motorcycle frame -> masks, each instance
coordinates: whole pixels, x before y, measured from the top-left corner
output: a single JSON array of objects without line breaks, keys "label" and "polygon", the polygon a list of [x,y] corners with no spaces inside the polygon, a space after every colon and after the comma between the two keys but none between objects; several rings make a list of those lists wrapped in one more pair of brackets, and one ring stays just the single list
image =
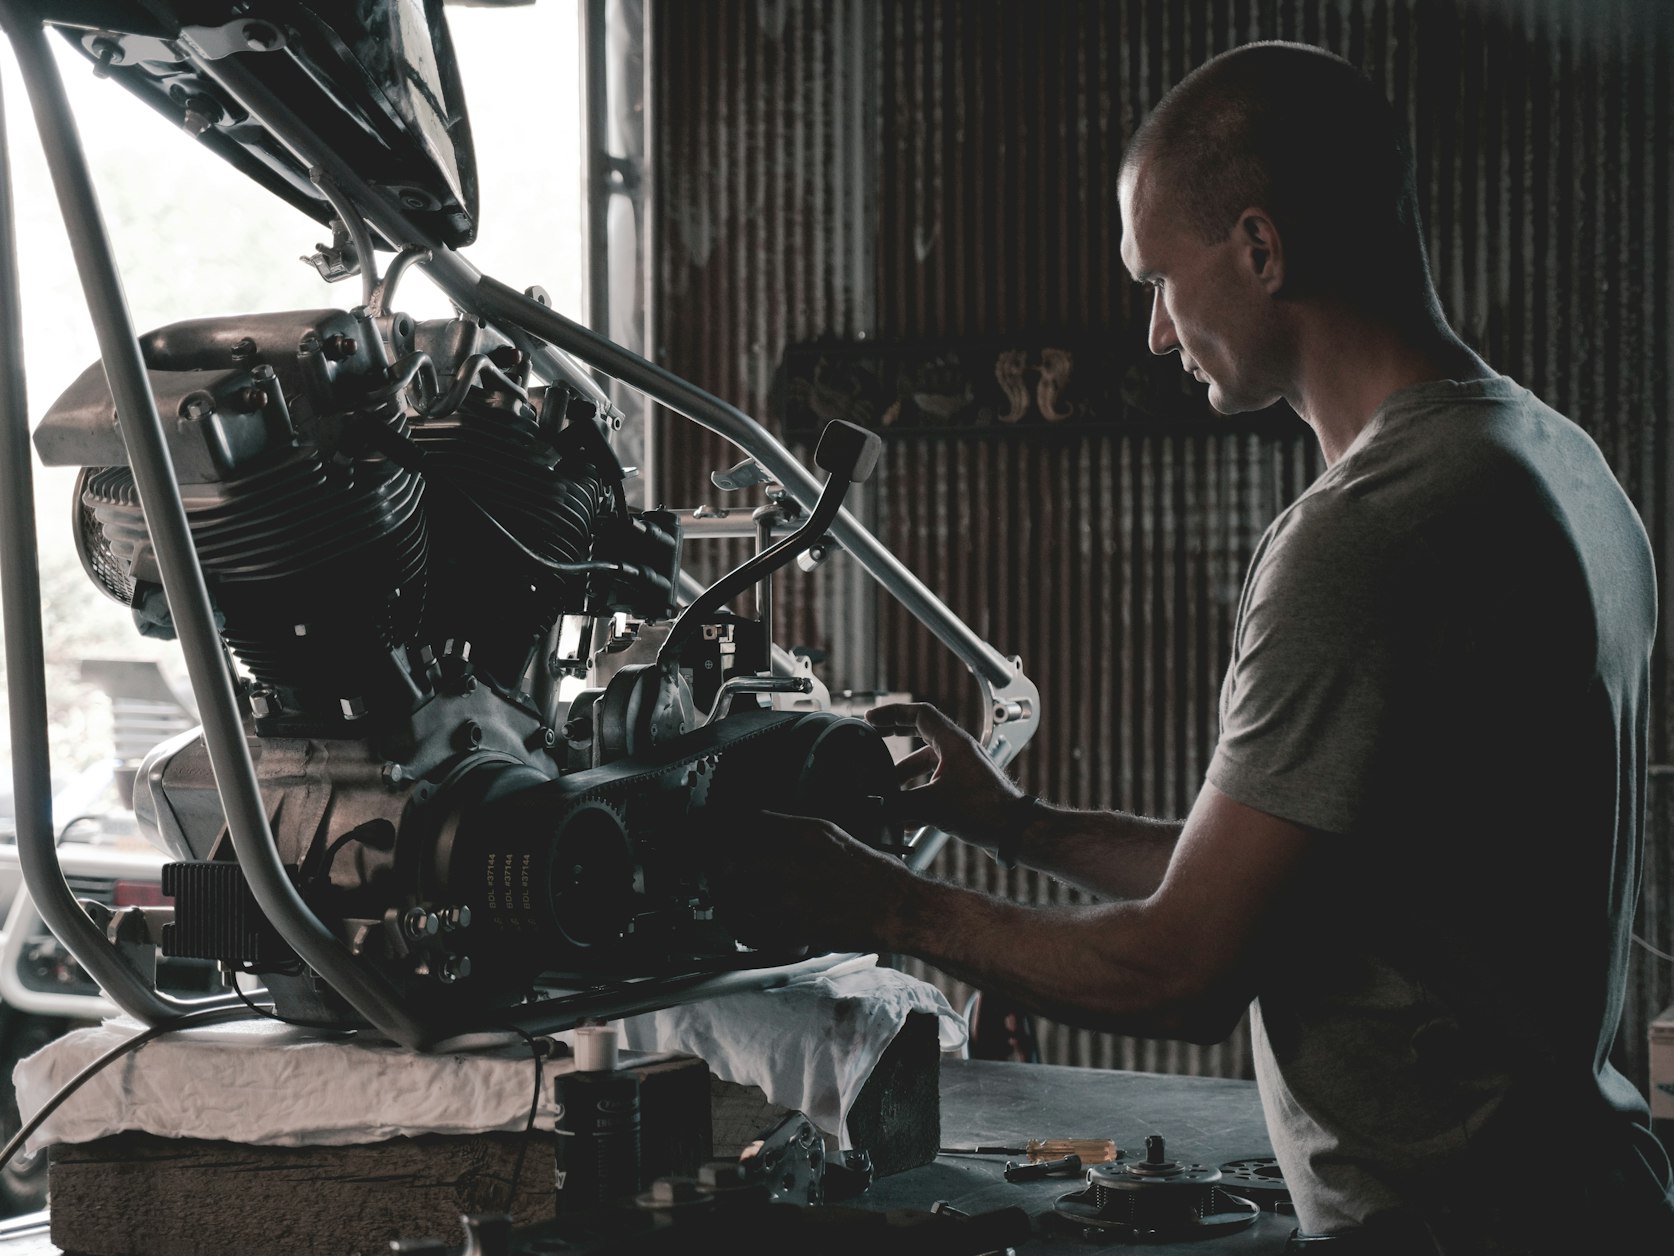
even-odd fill
[{"label": "motorcycle frame", "polygon": [[[90,172],[43,21],[25,0],[0,0],[0,24],[16,55],[67,232],[196,702],[234,852],[261,910],[288,944],[382,1036],[415,1050],[458,1049],[507,1041],[517,1032],[555,1033],[592,1018],[611,1019],[744,990],[784,984],[853,958],[831,954],[772,968],[654,978],[546,998],[462,1024],[415,1012],[387,979],[353,954],[306,906],[282,866],[259,789],[224,647],[215,629],[211,604]],[[53,825],[39,569],[10,161],[0,99],[0,528],[0,575],[17,811],[17,851],[25,885],[41,917],[120,1010],[151,1027],[208,1010],[240,1006],[235,994],[187,1000],[158,991],[133,971],[72,895],[57,859]],[[220,56],[183,30],[172,42],[180,55],[263,123],[311,172],[356,236],[374,228],[402,259],[418,262],[457,306],[528,342],[535,369],[551,381],[564,380],[611,413],[615,411],[585,367],[598,370],[725,438],[753,458],[807,511],[819,497],[820,483],[771,433],[741,410],[488,275],[417,227],[392,198],[369,184],[235,56]],[[974,632],[846,509],[830,528],[834,540],[970,669],[983,698],[982,746],[997,765],[1010,763],[1039,726],[1039,696],[1017,658],[1008,658]],[[908,864],[922,870],[946,839],[927,827],[911,837]],[[371,293],[375,260],[369,247],[362,253],[363,280]]]}]

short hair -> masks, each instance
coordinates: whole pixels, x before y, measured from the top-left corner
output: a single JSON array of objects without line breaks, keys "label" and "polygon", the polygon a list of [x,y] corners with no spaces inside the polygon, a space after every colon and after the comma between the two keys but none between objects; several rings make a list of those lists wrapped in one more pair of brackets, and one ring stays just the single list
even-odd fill
[{"label": "short hair", "polygon": [[1404,131],[1387,99],[1362,72],[1341,57],[1308,45],[1273,41],[1246,45],[1212,58],[1176,84],[1138,128],[1123,157],[1124,174],[1146,163],[1162,180],[1166,201],[1206,243],[1225,238],[1245,209],[1258,206],[1271,216],[1285,244],[1287,288],[1293,295],[1327,293],[1366,303],[1410,308],[1413,299],[1435,302],[1420,222],[1415,174]]}]

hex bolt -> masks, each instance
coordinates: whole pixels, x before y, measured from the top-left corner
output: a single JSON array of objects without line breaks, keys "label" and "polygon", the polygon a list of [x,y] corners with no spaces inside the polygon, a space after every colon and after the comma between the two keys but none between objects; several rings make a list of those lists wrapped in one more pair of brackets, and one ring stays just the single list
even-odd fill
[{"label": "hex bolt", "polygon": [[481,725],[475,720],[467,719],[456,728],[454,738],[456,749],[462,752],[468,753],[479,749],[483,741],[484,733]]},{"label": "hex bolt", "polygon": [[210,417],[214,412],[213,402],[206,394],[199,392],[188,396],[182,403],[180,412],[182,417],[195,421],[201,421]]},{"label": "hex bolt", "polygon": [[473,968],[469,955],[448,956],[444,961],[439,972],[439,979],[445,984],[451,984],[469,977]]},{"label": "hex bolt", "polygon": [[443,930],[450,932],[470,927],[471,911],[468,905],[460,905],[445,909],[443,916]]},{"label": "hex bolt", "polygon": [[88,48],[97,60],[92,72],[97,77],[103,78],[107,76],[111,67],[122,64],[124,60],[124,51],[119,43],[110,39],[100,38],[94,40]]},{"label": "hex bolt", "polygon": [[258,347],[253,338],[246,336],[236,342],[231,348],[230,352],[232,360],[236,363],[248,361],[256,356]]},{"label": "hex bolt", "polygon": [[340,699],[340,708],[345,719],[352,720],[363,718],[368,712],[363,698],[359,696],[352,696]]},{"label": "hex bolt", "polygon": [[382,768],[382,778],[386,786],[397,787],[407,780],[407,771],[401,763],[391,761],[384,764]]},{"label": "hex bolt", "polygon": [[545,749],[549,750],[557,745],[559,738],[557,731],[550,727],[543,725],[532,732],[525,740],[525,748],[533,751]]},{"label": "hex bolt", "polygon": [[355,338],[339,334],[334,334],[325,338],[320,344],[321,351],[329,361],[342,361],[355,355],[358,350],[358,343]]},{"label": "hex bolt", "polygon": [[403,929],[411,938],[420,939],[436,935],[440,929],[441,923],[440,916],[421,906],[415,906],[407,911],[403,918]]},{"label": "hex bolt", "polygon": [[251,697],[251,707],[254,714],[258,717],[264,718],[277,713],[279,706],[271,690],[259,689],[252,692]]},{"label": "hex bolt", "polygon": [[593,734],[593,721],[588,717],[584,715],[574,717],[566,721],[562,730],[562,735],[565,740],[572,742],[581,742],[590,740]]}]

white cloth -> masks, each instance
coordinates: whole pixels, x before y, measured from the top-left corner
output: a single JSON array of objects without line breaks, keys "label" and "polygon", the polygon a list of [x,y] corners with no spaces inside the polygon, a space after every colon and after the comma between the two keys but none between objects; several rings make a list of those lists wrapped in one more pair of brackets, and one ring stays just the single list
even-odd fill
[{"label": "white cloth", "polygon": [[[50,1115],[26,1144],[34,1150],[55,1142],[82,1143],[124,1131],[275,1146],[351,1145],[425,1133],[462,1134],[524,1129],[534,1097],[534,1061],[524,1045],[460,1054],[419,1054],[391,1044],[315,1038],[271,1020],[249,1020],[162,1035],[93,1076]],[[20,1062],[13,1072],[20,1114],[26,1122],[86,1065],[145,1027],[130,1018],[120,1017],[66,1034]],[[543,1084],[536,1128],[554,1128],[553,1086]],[[544,1063],[548,1076],[570,1065],[549,1060]]]},{"label": "white cloth", "polygon": [[701,1057],[720,1080],[758,1086],[774,1105],[804,1113],[820,1130],[836,1136],[841,1150],[851,1148],[847,1123],[850,1110],[881,1056],[913,1011],[936,1015],[942,1052],[958,1051],[965,1043],[967,1026],[939,989],[907,974],[876,966],[876,956],[868,956],[780,987],[668,1008],[623,1020],[623,1044],[638,1050],[683,1052]]},{"label": "white cloth", "polygon": [[[317,1038],[275,1021],[254,1018],[160,1036],[96,1074],[47,1117],[26,1146],[87,1142],[124,1131],[275,1146],[350,1145],[424,1134],[470,1134],[524,1129],[534,1094],[534,1064],[523,1044],[458,1054],[418,1053],[386,1043]],[[905,974],[878,967],[870,955],[773,990],[738,993],[623,1021],[621,1068],[668,1051],[696,1055],[722,1080],[758,1085],[773,1104],[803,1112],[821,1129],[846,1139],[846,1116],[881,1055],[912,1011],[937,1014],[943,1051],[962,1047],[966,1026],[937,988]],[[128,1017],[69,1032],[16,1065],[14,1078],[21,1117],[26,1122],[84,1067],[144,1027]],[[537,1129],[553,1130],[556,1113],[552,1084],[543,1084],[534,1122]],[[544,1062],[548,1078],[573,1067],[569,1060]]]}]

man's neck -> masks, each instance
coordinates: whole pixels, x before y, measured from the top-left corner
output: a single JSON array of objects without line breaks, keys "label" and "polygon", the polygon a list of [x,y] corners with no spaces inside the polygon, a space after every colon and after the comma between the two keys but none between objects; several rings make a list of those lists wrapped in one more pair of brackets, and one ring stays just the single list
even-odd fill
[{"label": "man's neck", "polygon": [[1294,387],[1285,394],[1295,410],[1314,429],[1328,467],[1338,461],[1362,433],[1386,398],[1412,385],[1435,380],[1485,378],[1496,373],[1439,319],[1422,321],[1413,330],[1337,305],[1322,305],[1308,312],[1301,321],[1302,345]]}]

